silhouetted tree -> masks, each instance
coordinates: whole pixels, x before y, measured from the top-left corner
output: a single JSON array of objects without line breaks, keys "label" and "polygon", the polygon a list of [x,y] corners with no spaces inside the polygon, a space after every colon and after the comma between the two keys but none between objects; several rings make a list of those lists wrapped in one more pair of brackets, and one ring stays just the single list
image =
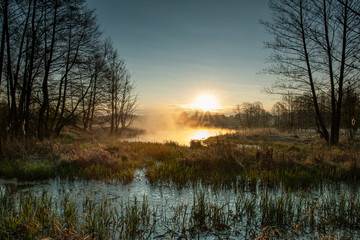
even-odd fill
[{"label": "silhouetted tree", "polygon": [[245,102],[241,104],[241,110],[240,112],[238,108],[236,113],[241,123],[243,128],[255,128],[266,127],[269,125],[270,117],[270,113],[266,112],[261,102],[256,102],[252,103],[248,102]]},{"label": "silhouetted tree", "polygon": [[[109,70],[106,60],[107,53],[104,44],[100,38],[101,34],[98,28],[94,11],[88,9],[85,0],[45,0],[2,0],[0,4],[0,31],[1,35],[0,44],[0,107],[1,111],[0,122],[0,152],[1,148],[1,141],[6,135],[16,137],[23,135],[36,135],[41,139],[49,136],[58,135],[66,125],[75,124],[81,118],[85,129],[91,128],[97,107],[105,103],[105,84]],[[130,75],[126,75],[119,90],[128,94],[123,98],[119,98],[120,111],[125,115],[117,115],[119,124],[123,127],[127,127],[135,108],[135,104],[131,106],[126,104],[135,102],[133,85],[130,81]]]},{"label": "silhouetted tree", "polygon": [[236,106],[235,113],[235,118],[238,122],[239,127],[244,128],[245,128],[244,124],[243,123],[241,115],[242,113],[241,107],[239,104]]},{"label": "silhouetted tree", "polygon": [[89,73],[90,80],[89,78],[90,84],[90,88],[87,96],[82,103],[82,124],[85,131],[88,129],[92,130],[92,128],[97,110],[98,107],[103,103],[106,96],[104,93],[104,81],[100,81],[106,77],[106,60],[107,50],[104,43],[97,49],[95,53],[87,58],[85,66],[84,71]]},{"label": "silhouetted tree", "polygon": [[124,60],[120,58],[117,51],[112,48],[111,42],[107,42],[108,46],[109,52],[107,60],[107,67],[108,71],[106,80],[107,84],[107,90],[109,106],[110,122],[110,134],[117,133],[121,134],[123,130],[129,127],[133,122],[135,116],[134,113],[136,106],[137,97],[134,92],[134,86],[131,80],[131,76],[126,68]]},{"label": "silhouetted tree", "polygon": [[[78,107],[86,96],[91,86],[91,77],[82,73],[83,66],[95,47],[99,37],[99,33],[94,12],[85,8],[85,1],[73,1],[65,2],[58,10],[54,9],[54,13],[59,11],[57,18],[57,23],[61,29],[53,34],[50,46],[50,52],[54,50],[54,56],[49,55],[50,60],[48,64],[52,64],[51,81],[47,73],[49,67],[45,65],[45,76],[42,85],[42,91],[43,99],[39,114],[39,126],[38,133],[41,138],[41,130],[42,128],[46,135],[54,131],[57,136],[63,127],[79,114]],[[51,50],[51,44],[56,44],[62,45],[62,47]],[[56,91],[49,91],[48,86]],[[46,108],[45,112],[42,110]]]},{"label": "silhouetted tree", "polygon": [[281,130],[294,131],[298,131],[302,129],[313,128],[317,126],[313,122],[313,114],[314,116],[313,108],[311,102],[312,100],[310,96],[306,95],[296,95],[289,93],[287,95],[283,95],[282,99],[274,104],[272,108],[272,112],[274,119],[274,126]]},{"label": "silhouetted tree", "polygon": [[[329,0],[271,0],[269,5],[273,15],[273,22],[261,22],[270,34],[274,36],[274,41],[266,43],[267,47],[274,50],[274,54],[269,58],[274,65],[268,68],[267,72],[277,75],[279,79],[273,90],[288,91],[290,90],[297,93],[310,92],[312,99],[318,130],[322,137],[330,144],[336,144],[339,140],[339,135],[344,82],[349,81],[353,86],[358,84],[357,76],[359,71],[355,71],[359,64],[355,55],[359,52],[359,42],[358,31],[359,19],[352,9],[358,11],[360,7],[359,1],[348,0],[341,2]],[[331,124],[329,133],[326,123],[325,117],[321,112],[319,104],[319,96],[326,93],[330,93]]]}]

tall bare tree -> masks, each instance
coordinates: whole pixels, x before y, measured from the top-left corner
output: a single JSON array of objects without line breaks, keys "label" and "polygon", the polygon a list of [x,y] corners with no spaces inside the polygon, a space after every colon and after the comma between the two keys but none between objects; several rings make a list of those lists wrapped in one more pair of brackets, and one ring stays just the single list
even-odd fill
[{"label": "tall bare tree", "polygon": [[93,125],[96,112],[98,106],[101,105],[102,101],[105,97],[102,91],[104,87],[101,80],[105,78],[106,66],[105,62],[106,56],[106,49],[99,47],[98,51],[97,51],[91,56],[87,59],[84,71],[89,72],[90,82],[90,88],[87,96],[82,103],[82,123],[84,131],[91,130]]},{"label": "tall bare tree", "polygon": [[[102,41],[94,11],[87,8],[86,0],[2,0],[0,4],[0,108],[0,156],[2,149],[1,145],[5,135],[14,137],[25,136],[36,136],[40,139],[50,136],[58,136],[64,127],[82,121],[85,128],[91,129],[95,114],[106,112],[99,106],[105,106],[109,99],[113,100],[114,108],[108,108],[114,111],[113,120],[114,131],[119,131],[128,127],[133,121],[136,100],[133,83],[123,60],[119,58],[116,50],[106,42]],[[113,98],[108,97],[112,94]]]},{"label": "tall bare tree", "polygon": [[237,117],[241,123],[243,128],[254,128],[267,127],[270,119],[269,113],[265,111],[265,110],[262,103],[260,102],[255,102],[251,103],[249,102],[245,102],[240,105],[238,105],[238,107],[236,111]]},{"label": "tall bare tree", "polygon": [[[292,91],[298,94],[309,92],[311,94],[318,131],[323,138],[330,144],[338,143],[344,92],[343,88],[346,81],[354,86],[359,83],[358,76],[356,55],[359,51],[359,39],[358,32],[359,19],[352,9],[356,11],[360,8],[360,2],[353,0],[345,0],[342,5],[339,1],[327,0],[272,0],[269,5],[274,19],[270,22],[262,22],[269,33],[274,36],[274,41],[265,43],[267,47],[274,50],[273,54],[269,59],[272,64],[266,71],[280,77],[272,90],[283,92]],[[324,94],[328,95],[330,100],[331,117],[330,132],[326,123],[325,117],[322,113],[319,104],[319,96]]]},{"label": "tall bare tree", "polygon": [[[116,130],[121,134],[123,131],[127,129],[132,125],[135,118],[135,113],[137,101],[137,96],[135,93],[134,83],[131,80],[131,75],[127,72],[124,76],[123,83],[121,91],[121,95],[120,106],[117,123],[118,123]],[[119,128],[120,125],[120,130]]]},{"label": "tall bare tree", "polygon": [[116,133],[120,134],[133,123],[134,117],[134,113],[136,106],[137,97],[134,91],[134,85],[131,80],[131,76],[126,68],[125,61],[119,57],[118,52],[112,48],[111,41],[106,44],[108,45],[109,53],[107,61],[108,68],[107,81],[107,89],[109,106],[110,124],[110,134]]}]

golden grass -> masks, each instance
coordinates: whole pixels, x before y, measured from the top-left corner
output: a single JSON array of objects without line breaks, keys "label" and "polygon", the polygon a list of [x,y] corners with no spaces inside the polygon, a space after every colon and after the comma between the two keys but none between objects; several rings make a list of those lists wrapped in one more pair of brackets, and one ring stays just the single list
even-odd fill
[{"label": "golden grass", "polygon": [[[238,176],[262,179],[267,182],[277,183],[284,182],[289,186],[305,185],[312,182],[327,180],[355,180],[359,178],[359,146],[342,143],[334,147],[313,144],[311,136],[301,137],[296,137],[289,135],[281,135],[275,129],[246,131],[242,133],[228,134],[211,138],[200,145],[190,147],[180,146],[173,142],[163,143],[127,142],[113,136],[109,136],[103,133],[95,134],[71,132],[66,132],[57,139],[47,139],[41,142],[34,139],[16,139],[6,141],[4,147],[7,161],[4,163],[14,162],[18,164],[2,164],[0,172],[3,176],[11,172],[8,177],[16,176],[16,169],[21,165],[24,169],[24,176],[36,176],[35,172],[40,169],[27,171],[27,167],[32,165],[43,166],[47,169],[42,175],[46,178],[46,171],[49,171],[49,177],[54,176],[54,172],[47,166],[58,165],[64,163],[76,165],[79,170],[79,175],[88,179],[103,180],[110,182],[114,180],[126,183],[131,182],[136,169],[146,168],[146,175],[152,183],[172,181],[180,185],[200,181],[214,184],[237,181]],[[261,136],[262,140],[255,140],[257,135]],[[273,143],[268,139],[276,139]],[[51,163],[41,165],[42,162]],[[291,141],[285,140],[291,137]]]}]

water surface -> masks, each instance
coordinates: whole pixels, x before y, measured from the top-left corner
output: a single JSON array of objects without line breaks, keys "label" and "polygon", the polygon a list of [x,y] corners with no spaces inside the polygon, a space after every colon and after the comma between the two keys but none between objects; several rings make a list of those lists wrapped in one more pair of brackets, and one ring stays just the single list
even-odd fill
[{"label": "water surface", "polygon": [[215,128],[190,128],[188,129],[172,129],[168,130],[148,131],[144,134],[139,135],[135,137],[126,139],[126,140],[131,141],[152,142],[156,142],[163,143],[167,141],[173,141],[178,143],[182,145],[189,145],[191,140],[205,140],[210,137],[228,133],[234,132],[234,130]]},{"label": "water surface", "polygon": [[[317,207],[332,201],[331,199],[335,199],[334,204],[345,195],[348,200],[359,193],[359,187],[354,185],[335,183],[324,183],[306,190],[294,191],[289,193],[281,187],[275,188],[269,188],[258,185],[253,188],[243,187],[245,188],[215,189],[210,186],[204,186],[200,183],[179,188],[173,184],[157,185],[151,185],[145,176],[145,169],[136,170],[134,181],[127,185],[119,184],[107,184],[101,181],[74,180],[76,181],[64,180],[57,178],[48,180],[32,182],[19,182],[15,179],[9,180],[0,179],[0,193],[5,187],[10,185],[17,186],[18,191],[27,192],[31,189],[36,194],[40,194],[46,188],[52,195],[54,201],[60,201],[65,194],[69,194],[72,199],[76,199],[79,204],[87,197],[100,201],[105,197],[111,202],[112,206],[119,207],[123,202],[130,201],[134,201],[135,197],[140,202],[145,196],[152,209],[156,209],[158,216],[158,225],[155,233],[152,237],[162,234],[169,230],[169,226],[177,232],[183,231],[175,225],[178,223],[174,221],[174,214],[179,207],[185,207],[189,210],[185,218],[189,222],[189,214],[194,204],[194,199],[199,196],[199,193],[204,194],[206,201],[218,206],[224,206],[219,210],[234,213],[238,211],[236,206],[241,206],[243,213],[243,219],[237,223],[232,224],[228,230],[224,231],[218,231],[212,230],[199,235],[200,239],[239,239],[249,238],[248,232],[250,227],[257,231],[262,230],[261,219],[264,212],[257,206],[262,206],[262,202],[266,196],[271,198],[278,199],[285,195],[290,196],[292,203],[290,207],[297,211],[302,211],[305,216],[309,206],[313,206]],[[246,201],[254,203],[255,207],[254,214],[250,217],[246,215]],[[302,239],[307,239],[313,237],[311,228],[306,228],[302,234],[307,234]],[[338,229],[343,233],[350,229]]]}]

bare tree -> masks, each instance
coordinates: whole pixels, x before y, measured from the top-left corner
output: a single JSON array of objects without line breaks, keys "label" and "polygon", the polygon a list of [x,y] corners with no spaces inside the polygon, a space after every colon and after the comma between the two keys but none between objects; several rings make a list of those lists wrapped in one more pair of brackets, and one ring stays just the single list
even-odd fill
[{"label": "bare tree", "polygon": [[[2,106],[2,101],[1,97],[2,89],[2,80],[3,70],[4,60],[5,46],[6,30],[5,32],[7,22],[4,19],[7,14],[8,2],[7,0],[5,1],[3,1],[0,7],[1,7],[2,19],[1,39],[0,54],[0,109]],[[4,155],[3,146],[3,134],[4,128],[1,123],[0,126],[0,157],[1,159]],[[0,120],[4,120],[2,119],[0,119]]]},{"label": "bare tree", "polygon": [[2,150],[1,145],[5,135],[15,137],[32,135],[42,139],[46,137],[59,135],[63,128],[68,125],[75,125],[80,119],[85,129],[91,129],[96,114],[101,114],[105,111],[101,108],[109,98],[112,93],[114,106],[109,108],[114,111],[113,120],[114,131],[120,131],[130,126],[133,120],[136,103],[136,97],[130,75],[125,67],[124,60],[120,59],[115,49],[107,43],[100,39],[101,33],[98,28],[94,11],[87,8],[86,0],[20,0],[2,0],[0,4],[0,103],[0,155]]},{"label": "bare tree", "polygon": [[245,102],[241,104],[237,110],[238,117],[239,117],[242,124],[243,124],[243,128],[254,128],[267,127],[269,122],[269,113],[265,111],[265,110],[261,102],[256,102],[252,103],[248,102]]},{"label": "bare tree", "polygon": [[240,105],[238,103],[235,110],[234,109],[235,113],[235,119],[238,121],[239,127],[244,128],[245,128],[245,127],[242,120],[241,113],[242,115],[242,110]]},{"label": "bare tree", "polygon": [[106,96],[102,96],[102,91],[101,79],[106,77],[104,76],[105,72],[105,60],[106,54],[105,49],[99,48],[99,51],[95,52],[93,56],[91,56],[87,59],[87,63],[84,70],[89,72],[90,82],[90,88],[87,96],[82,103],[82,123],[84,131],[87,131],[87,128],[91,130],[94,122],[95,115],[97,108],[102,102],[102,99]]},{"label": "bare tree", "polygon": [[121,134],[124,130],[130,127],[133,122],[135,116],[134,114],[136,107],[137,96],[134,92],[134,85],[131,81],[131,76],[126,68],[124,60],[120,58],[117,52],[111,48],[112,44],[108,42],[109,47],[110,51],[108,58],[108,65],[107,86],[107,90],[109,102],[110,124],[110,134],[117,133]]},{"label": "bare tree", "polygon": [[[274,126],[281,130],[294,131],[298,131],[302,129],[312,128],[316,125],[313,122],[313,114],[314,116],[313,108],[311,103],[313,99],[308,95],[295,95],[291,93],[286,94],[288,95],[283,95],[282,99],[274,104],[272,108],[272,112],[274,119]],[[321,110],[322,114],[325,113]]]},{"label": "bare tree", "polygon": [[135,118],[135,113],[137,101],[137,96],[134,91],[135,89],[134,84],[131,80],[131,75],[127,72],[124,77],[123,81],[123,85],[121,91],[121,96],[119,113],[117,123],[119,123],[120,127],[119,131],[117,126],[117,129],[120,134],[125,130],[129,128],[133,123]]},{"label": "bare tree", "polygon": [[[273,22],[261,22],[270,34],[274,36],[274,41],[266,43],[267,47],[274,50],[274,54],[268,59],[274,64],[265,70],[280,77],[273,89],[286,92],[290,90],[300,95],[305,92],[311,93],[315,116],[320,135],[330,144],[338,144],[344,83],[347,81],[354,85],[358,84],[356,68],[356,55],[359,51],[359,40],[357,30],[359,20],[351,9],[359,10],[360,2],[353,0],[346,0],[343,4],[330,0],[278,0],[269,2],[273,15]],[[321,94],[326,94],[330,97],[331,124],[329,132],[324,116],[321,112],[318,99]]]}]

